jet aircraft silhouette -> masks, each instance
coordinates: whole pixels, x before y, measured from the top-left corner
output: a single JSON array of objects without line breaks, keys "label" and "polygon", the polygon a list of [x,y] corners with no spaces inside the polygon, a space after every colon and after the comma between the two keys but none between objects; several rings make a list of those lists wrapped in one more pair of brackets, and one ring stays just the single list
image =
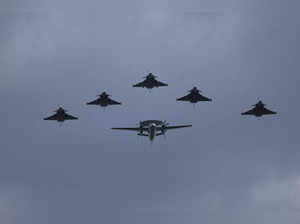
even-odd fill
[{"label": "jet aircraft silhouette", "polygon": [[106,92],[101,93],[103,94],[97,95],[99,96],[98,99],[95,100],[87,103],[85,104],[90,105],[96,105],[104,107],[111,105],[119,105],[122,103],[113,100],[109,98],[110,94],[109,96]]},{"label": "jet aircraft silhouette", "polygon": [[167,126],[170,124],[165,121],[153,120],[148,120],[144,121],[141,121],[139,127],[119,128],[111,128],[114,130],[122,130],[133,131],[137,131],[139,136],[144,136],[149,137],[150,141],[153,141],[156,136],[165,135],[165,134],[167,130],[182,128],[189,127],[193,126],[191,125],[187,125],[171,126]]},{"label": "jet aircraft silhouette", "polygon": [[212,101],[212,99],[206,97],[201,95],[200,93],[201,91],[196,88],[198,87],[193,87],[190,91],[189,89],[189,94],[180,98],[177,99],[177,101],[187,101],[192,103],[196,103],[200,101]]},{"label": "jet aircraft silhouette", "polygon": [[132,86],[135,87],[140,87],[144,88],[151,89],[155,87],[169,86],[168,85],[168,84],[161,82],[156,80],[157,76],[156,76],[151,73],[148,74],[148,75],[144,77],[145,79],[145,80],[141,82],[134,85]]},{"label": "jet aircraft silhouette", "polygon": [[78,118],[73,116],[66,113],[66,110],[61,107],[58,108],[58,109],[53,112],[57,112],[55,114],[49,117],[44,118],[44,120],[56,120],[58,122],[64,122],[66,120],[77,120]]},{"label": "jet aircraft silhouette", "polygon": [[254,105],[253,104],[254,108],[250,110],[240,114],[243,115],[253,115],[257,117],[260,117],[264,115],[268,115],[277,114],[277,112],[272,111],[266,108],[265,109],[265,104],[261,101],[259,101],[259,102]]}]

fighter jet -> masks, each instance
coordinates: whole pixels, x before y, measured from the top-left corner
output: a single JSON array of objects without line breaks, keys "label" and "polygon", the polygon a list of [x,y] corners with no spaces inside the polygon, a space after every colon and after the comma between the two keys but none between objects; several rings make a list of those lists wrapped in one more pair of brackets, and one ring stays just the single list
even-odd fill
[{"label": "fighter jet", "polygon": [[105,107],[109,105],[119,105],[122,103],[113,100],[109,98],[110,94],[109,96],[106,92],[101,93],[103,94],[97,95],[99,96],[98,99],[95,100],[87,103],[85,104],[90,105],[96,105],[100,106]]},{"label": "fighter jet", "polygon": [[148,75],[144,77],[145,79],[145,80],[141,82],[134,85],[132,86],[135,87],[140,87],[144,88],[151,89],[155,87],[169,86],[168,85],[168,84],[161,82],[156,80],[157,76],[156,76],[151,73],[148,74]]},{"label": "fighter jet", "polygon": [[64,122],[66,120],[77,120],[78,118],[73,116],[66,113],[66,110],[61,107],[58,108],[58,109],[53,112],[57,112],[55,114],[49,117],[43,119],[46,120],[56,120],[58,122]]},{"label": "fighter jet", "polygon": [[188,101],[192,103],[196,103],[200,101],[212,101],[212,99],[206,97],[201,95],[200,93],[201,91],[196,88],[198,87],[193,87],[190,91],[189,89],[189,94],[180,98],[177,99],[177,101]]},{"label": "fighter jet", "polygon": [[125,128],[111,128],[114,130],[122,130],[133,131],[137,131],[139,136],[144,136],[149,137],[150,141],[153,141],[156,136],[165,135],[165,134],[167,130],[182,128],[189,127],[193,126],[191,125],[187,125],[171,126],[167,126],[170,124],[165,121],[153,120],[148,120],[144,121],[141,121],[139,127]]},{"label": "fighter jet", "polygon": [[251,105],[255,107],[254,108],[250,110],[240,114],[243,115],[253,115],[257,117],[260,117],[264,115],[268,115],[277,114],[277,112],[274,112],[270,110],[265,108],[265,104],[261,101],[260,101],[254,105]]}]

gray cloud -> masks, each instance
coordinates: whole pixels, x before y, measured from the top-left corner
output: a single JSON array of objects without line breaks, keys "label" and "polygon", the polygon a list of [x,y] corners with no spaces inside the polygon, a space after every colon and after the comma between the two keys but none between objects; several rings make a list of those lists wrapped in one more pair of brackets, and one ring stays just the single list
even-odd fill
[{"label": "gray cloud", "polygon": [[[0,54],[1,72],[0,95],[2,106],[0,112],[0,178],[2,185],[0,192],[0,220],[4,223],[81,223],[85,222],[128,223],[217,223],[257,223],[299,223],[299,200],[297,191],[299,175],[298,104],[299,89],[297,85],[299,67],[297,61],[299,49],[298,3],[277,1],[188,1],[184,3],[177,1],[113,1],[30,1],[5,1],[0,3],[1,32],[0,45],[2,49]],[[151,147],[147,139],[139,139],[131,133],[114,132],[109,129],[113,126],[134,126],[140,119],[166,119],[173,124],[192,123],[192,128],[168,133],[166,140],[158,137]],[[174,100],[195,85],[199,86],[203,94],[213,98],[213,103],[199,104],[194,111],[191,105],[178,103]],[[279,112],[278,116],[259,119],[241,117],[240,113],[256,102],[259,97],[271,108]],[[123,102],[122,106],[104,110],[84,106],[86,102],[103,90],[109,91],[114,98]],[[151,92],[132,88],[132,84],[141,80],[145,73],[150,71],[156,73],[162,81],[169,83],[169,88],[156,89]],[[60,127],[55,123],[45,122],[41,119],[50,114],[59,105],[63,105],[80,120],[69,122]]]}]

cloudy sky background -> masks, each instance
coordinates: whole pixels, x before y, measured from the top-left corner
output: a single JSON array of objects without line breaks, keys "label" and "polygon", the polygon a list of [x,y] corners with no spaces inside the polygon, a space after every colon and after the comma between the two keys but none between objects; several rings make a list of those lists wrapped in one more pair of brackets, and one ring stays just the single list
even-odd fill
[{"label": "cloudy sky background", "polygon": [[[0,221],[7,224],[68,223],[133,223],[212,224],[221,222],[225,224],[282,223],[296,224],[300,222],[299,108],[299,39],[299,5],[297,1],[267,0],[218,0],[176,1],[158,0],[148,1],[131,1],[7,0],[0,3],[0,65],[1,70],[0,95],[1,104],[0,117]],[[157,137],[152,147],[147,138],[138,138],[135,134],[109,130],[114,126],[132,126],[144,119],[165,119],[174,124],[193,124],[192,128],[167,132],[167,139]],[[198,86],[205,95],[213,99],[212,103],[199,103],[194,110],[191,104],[175,102],[176,98],[184,95],[192,86]],[[170,87],[155,89],[150,93],[146,90],[132,88],[148,71],[158,75],[160,80],[168,83]],[[269,108],[278,112],[277,116],[259,118],[243,117],[239,114],[249,108],[259,99],[263,100]],[[79,121],[65,122],[61,128],[56,122],[44,122],[42,118],[51,115],[58,105],[63,105],[73,116],[79,116]],[[104,90],[108,91],[115,100],[121,101],[123,105],[103,109],[84,105]]]}]

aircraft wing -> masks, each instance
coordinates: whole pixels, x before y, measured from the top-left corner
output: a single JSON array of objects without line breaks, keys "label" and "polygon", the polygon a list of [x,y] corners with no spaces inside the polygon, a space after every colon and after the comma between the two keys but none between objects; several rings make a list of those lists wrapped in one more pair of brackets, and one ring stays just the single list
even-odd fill
[{"label": "aircraft wing", "polygon": [[254,108],[252,109],[247,111],[241,114],[244,115],[255,115],[256,113],[256,109]]},{"label": "aircraft wing", "polygon": [[[128,127],[130,128],[111,128],[111,129],[116,130],[120,130],[135,131],[141,131],[141,128],[137,127],[138,128],[132,128]],[[143,128],[142,129],[143,131],[147,131],[149,129]]]},{"label": "aircraft wing", "polygon": [[168,84],[161,82],[156,80],[156,83],[155,84],[157,87],[162,86],[168,86]]},{"label": "aircraft wing", "polygon": [[148,134],[144,134],[138,133],[138,136],[142,136],[146,137],[150,136]]},{"label": "aircraft wing", "polygon": [[161,131],[163,128],[165,130],[176,129],[190,127],[192,127],[192,125],[181,125],[177,126],[169,126],[162,128],[163,127],[156,128]]},{"label": "aircraft wing", "polygon": [[66,113],[65,114],[64,119],[67,120],[77,120],[78,118],[73,116]]},{"label": "aircraft wing", "polygon": [[141,82],[134,85],[132,86],[135,87],[145,87],[145,80]]},{"label": "aircraft wing", "polygon": [[191,94],[189,94],[187,95],[177,99],[177,101],[190,101],[191,99]]},{"label": "aircraft wing", "polygon": [[263,113],[267,115],[271,114],[275,114],[277,113],[268,109],[264,108],[263,111]]},{"label": "aircraft wing", "polygon": [[86,103],[88,105],[99,105],[100,103],[99,99],[96,99],[96,100]]},{"label": "aircraft wing", "polygon": [[57,114],[55,114],[46,118],[43,119],[45,120],[57,120],[58,118]]},{"label": "aircraft wing", "polygon": [[197,100],[200,101],[213,101],[211,99],[204,96],[200,94],[197,94]]},{"label": "aircraft wing", "polygon": [[113,99],[108,99],[108,104],[113,105],[119,105],[122,103],[112,100]]}]

